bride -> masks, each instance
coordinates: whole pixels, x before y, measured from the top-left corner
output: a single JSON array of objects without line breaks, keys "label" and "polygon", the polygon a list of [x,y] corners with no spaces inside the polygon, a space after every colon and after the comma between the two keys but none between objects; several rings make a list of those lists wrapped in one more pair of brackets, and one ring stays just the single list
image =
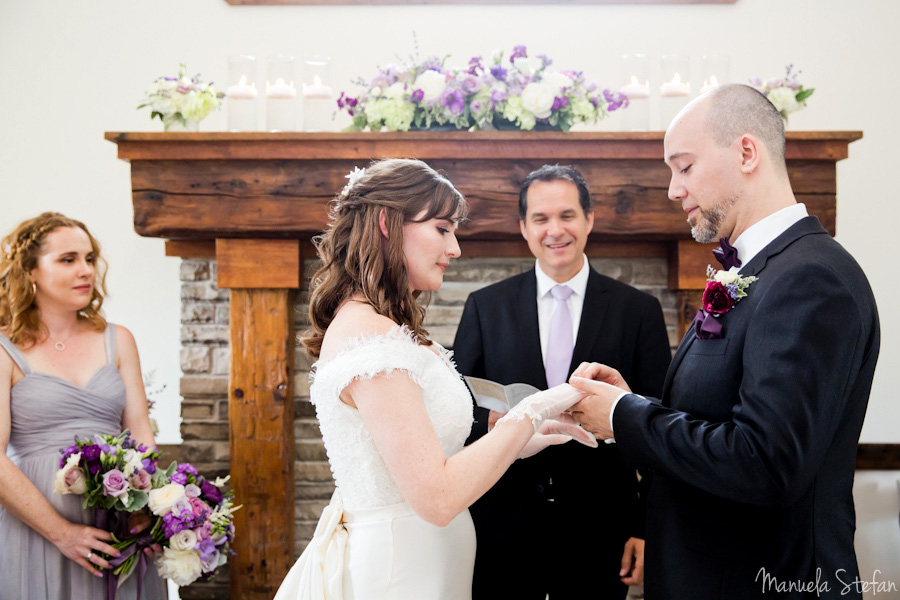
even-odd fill
[{"label": "bride", "polygon": [[596,447],[595,438],[570,421],[552,420],[583,396],[565,384],[524,399],[485,436],[463,449],[473,421],[471,397],[446,350],[429,338],[423,326],[425,310],[415,301],[421,291],[438,290],[450,260],[461,253],[454,233],[467,208],[464,199],[448,180],[420,161],[388,159],[348,175],[350,182],[332,204],[329,229],[316,241],[322,265],[311,282],[310,316],[312,329],[301,341],[316,361],[311,393],[336,485],[335,496],[322,515],[314,537],[279,589],[276,600],[414,598],[418,600],[470,599],[476,534],[467,508],[497,481],[515,459],[573,439]]}]

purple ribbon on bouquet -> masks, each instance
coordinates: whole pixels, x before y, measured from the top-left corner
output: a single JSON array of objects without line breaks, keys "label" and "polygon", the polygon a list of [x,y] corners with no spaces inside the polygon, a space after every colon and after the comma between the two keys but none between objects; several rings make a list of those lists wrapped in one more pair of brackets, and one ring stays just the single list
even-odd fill
[{"label": "purple ribbon on bouquet", "polygon": [[[143,580],[148,568],[148,562],[143,550],[153,544],[153,538],[148,532],[139,537],[137,541],[121,552],[120,556],[112,558],[108,561],[112,567],[107,574],[105,600],[115,600],[117,592],[119,576],[113,573],[114,569],[123,563],[136,552],[138,552],[137,563],[135,567],[137,571],[136,600],[140,600]],[[106,509],[95,509],[95,527],[115,533],[118,539],[124,539],[127,525],[127,519],[123,519],[119,513],[113,513]],[[111,517],[114,522],[110,528]]]}]

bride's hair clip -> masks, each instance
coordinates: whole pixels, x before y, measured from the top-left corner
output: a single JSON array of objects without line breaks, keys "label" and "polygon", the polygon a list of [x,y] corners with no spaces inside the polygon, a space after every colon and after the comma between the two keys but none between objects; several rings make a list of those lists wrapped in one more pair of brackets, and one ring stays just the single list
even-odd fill
[{"label": "bride's hair clip", "polygon": [[365,168],[354,167],[356,168],[344,177],[348,179],[348,182],[342,190],[341,192],[341,196],[344,197],[348,196],[350,192],[353,187],[365,174]]}]

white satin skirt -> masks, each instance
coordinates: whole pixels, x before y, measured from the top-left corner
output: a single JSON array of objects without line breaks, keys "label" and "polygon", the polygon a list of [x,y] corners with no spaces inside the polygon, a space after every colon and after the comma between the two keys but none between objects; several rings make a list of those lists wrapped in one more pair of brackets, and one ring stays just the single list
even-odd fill
[{"label": "white satin skirt", "polygon": [[428,523],[416,515],[408,503],[353,511],[344,511],[337,493],[323,513],[313,539],[284,581],[275,600],[470,600],[476,543],[474,526],[467,509],[443,528]]}]

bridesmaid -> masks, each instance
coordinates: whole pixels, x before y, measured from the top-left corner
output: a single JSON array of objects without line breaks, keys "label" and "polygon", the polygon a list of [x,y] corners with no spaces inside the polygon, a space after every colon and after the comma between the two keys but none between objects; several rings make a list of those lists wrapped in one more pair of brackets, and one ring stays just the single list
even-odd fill
[{"label": "bridesmaid", "polygon": [[[108,563],[97,552],[116,555],[109,532],[93,527],[93,510],[81,508],[82,496],[54,494],[53,485],[59,462],[59,449],[71,445],[74,436],[88,436],[99,433],[116,434],[127,427],[137,441],[149,446],[154,444],[135,340],[126,328],[107,323],[101,314],[106,276],[98,244],[83,223],[49,211],[21,224],[1,242],[0,254],[0,471],[0,598],[39,598],[96,599],[105,597]],[[150,600],[166,598],[166,588],[152,563],[142,584],[141,597]],[[117,599],[135,598],[137,574],[132,575],[118,590]],[[127,525],[134,531],[146,528],[150,516],[136,513]]]}]

